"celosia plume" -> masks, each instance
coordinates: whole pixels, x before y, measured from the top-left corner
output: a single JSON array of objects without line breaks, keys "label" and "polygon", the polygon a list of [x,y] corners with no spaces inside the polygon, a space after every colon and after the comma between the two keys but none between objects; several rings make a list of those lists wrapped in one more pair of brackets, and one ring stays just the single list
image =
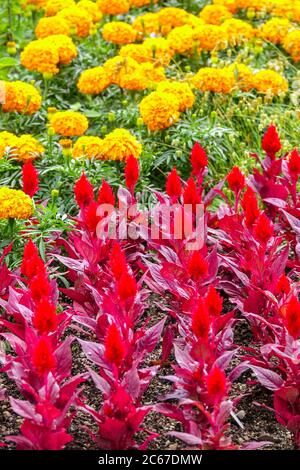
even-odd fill
[{"label": "celosia plume", "polygon": [[31,161],[27,161],[23,166],[22,168],[23,190],[24,192],[32,198],[37,192],[39,187],[39,184],[38,173]]},{"label": "celosia plume", "polygon": [[244,187],[245,185],[245,177],[237,166],[234,166],[231,171],[227,176],[227,180],[229,188],[236,193],[240,192]]},{"label": "celosia plume", "polygon": [[196,210],[196,206],[201,203],[201,197],[195,183],[194,178],[190,177],[187,182],[187,184],[184,190],[183,196],[183,200],[185,205],[191,205],[194,213]]},{"label": "celosia plume", "polygon": [[208,311],[204,301],[200,299],[197,307],[194,311],[192,318],[192,330],[196,337],[200,340],[204,342],[208,342],[208,337],[210,325],[210,320]]},{"label": "celosia plume", "polygon": [[272,223],[267,216],[263,213],[258,217],[258,218],[254,228],[254,236],[257,240],[263,244],[266,244],[272,236],[274,231],[273,225]]},{"label": "celosia plume", "polygon": [[75,183],[74,188],[74,193],[76,201],[79,207],[82,208],[88,205],[93,200],[94,194],[94,190],[93,186],[90,182],[85,175],[83,171],[82,175],[79,180]]},{"label": "celosia plume", "polygon": [[30,286],[30,290],[31,296],[34,301],[38,303],[39,302],[44,298],[48,298],[50,294],[51,288],[49,281],[45,272],[39,272],[31,281]]},{"label": "celosia plume", "polygon": [[42,337],[39,340],[33,352],[32,359],[32,363],[34,367],[39,375],[43,375],[49,372],[54,370],[56,367],[56,359],[53,353],[50,341],[46,338]]},{"label": "celosia plume", "polygon": [[208,164],[208,158],[206,153],[202,146],[197,142],[196,142],[193,147],[192,151],[191,152],[191,159],[192,171],[194,175],[199,175]]},{"label": "celosia plume", "polygon": [[296,296],[293,296],[288,303],[284,308],[284,314],[285,324],[288,331],[291,336],[296,340],[300,337],[300,303]]},{"label": "celosia plume", "polygon": [[210,285],[207,295],[205,300],[208,311],[211,316],[218,316],[221,314],[223,306],[223,300],[221,296],[217,291],[214,286]]},{"label": "celosia plume", "polygon": [[43,261],[39,255],[37,247],[34,244],[31,239],[30,239],[25,246],[23,256],[21,267],[21,274],[31,279],[38,274],[45,273],[45,266]]},{"label": "celosia plume", "polygon": [[111,187],[104,179],[98,193],[98,203],[102,205],[109,205],[114,206],[115,204],[115,197]]},{"label": "celosia plume", "polygon": [[137,292],[137,285],[135,280],[133,276],[127,272],[124,272],[120,278],[119,282],[118,283],[118,294],[120,298],[122,301],[126,301],[132,299],[136,296]]},{"label": "celosia plume", "polygon": [[182,190],[181,181],[179,176],[175,167],[174,167],[168,176],[166,182],[166,191],[169,197],[177,200],[181,195],[182,194]]},{"label": "celosia plume", "polygon": [[262,148],[271,159],[275,159],[276,155],[281,149],[281,144],[275,125],[270,125],[264,135],[262,141]]},{"label": "celosia plume", "polygon": [[127,159],[125,169],[125,178],[126,186],[131,193],[133,193],[137,182],[139,177],[139,167],[138,160],[132,155]]},{"label": "celosia plume", "polygon": [[300,174],[300,156],[297,150],[295,148],[291,153],[288,160],[288,169],[289,173],[294,180],[297,180]]},{"label": "celosia plume", "polygon": [[252,188],[248,187],[247,186],[247,190],[245,192],[241,202],[242,207],[244,211],[245,218],[245,222],[247,226],[247,227],[251,227],[259,216],[260,212],[256,195]]},{"label": "celosia plume", "polygon": [[48,334],[55,331],[57,327],[58,323],[56,309],[55,305],[51,304],[47,299],[43,299],[37,306],[33,319],[33,324],[36,329],[40,335]]},{"label": "celosia plume", "polygon": [[209,398],[213,400],[214,402],[219,401],[223,398],[226,393],[226,378],[225,374],[219,367],[215,366],[209,373],[206,379],[207,391]]},{"label": "celosia plume", "polygon": [[126,257],[120,246],[119,242],[114,242],[112,246],[112,248],[110,256],[110,266],[114,276],[117,281],[119,281],[123,273],[128,271],[127,270]]},{"label": "celosia plume", "polygon": [[105,358],[111,363],[118,367],[119,367],[122,362],[124,358],[126,353],[126,349],[121,337],[120,333],[116,325],[112,324],[109,328],[105,341]]},{"label": "celosia plume", "polygon": [[188,270],[189,274],[193,280],[198,281],[204,278],[208,273],[208,263],[207,261],[202,255],[199,251],[194,251],[191,256],[188,263]]}]

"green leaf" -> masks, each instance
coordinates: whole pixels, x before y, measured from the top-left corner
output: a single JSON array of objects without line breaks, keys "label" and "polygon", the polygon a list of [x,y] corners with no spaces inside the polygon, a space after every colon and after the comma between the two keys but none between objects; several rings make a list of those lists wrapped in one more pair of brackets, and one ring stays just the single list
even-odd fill
[{"label": "green leaf", "polygon": [[17,66],[19,64],[18,60],[15,59],[10,57],[5,57],[0,59],[0,68],[9,68]]}]

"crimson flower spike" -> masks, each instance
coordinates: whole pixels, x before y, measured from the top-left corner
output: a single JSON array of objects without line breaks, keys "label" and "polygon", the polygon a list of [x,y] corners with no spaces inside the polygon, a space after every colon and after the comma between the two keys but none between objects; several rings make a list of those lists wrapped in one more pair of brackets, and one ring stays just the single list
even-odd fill
[{"label": "crimson flower spike", "polygon": [[175,166],[169,174],[166,181],[166,191],[168,195],[174,202],[178,200],[182,193],[182,187],[180,178],[177,172],[176,168]]},{"label": "crimson flower spike", "polygon": [[132,155],[127,159],[125,169],[125,180],[127,189],[131,192],[131,193],[133,197],[135,187],[139,177],[139,167],[138,160]]},{"label": "crimson flower spike", "polygon": [[269,157],[273,160],[275,160],[276,156],[276,155],[281,149],[281,143],[275,125],[270,125],[264,135],[262,141],[262,147],[263,149]]},{"label": "crimson flower spike", "polygon": [[76,201],[79,207],[82,208],[88,206],[93,199],[94,197],[94,190],[93,186],[87,178],[84,172],[83,172],[79,180],[75,183],[74,188],[74,193]]},{"label": "crimson flower spike", "polygon": [[26,194],[32,198],[37,192],[39,188],[39,182],[38,173],[33,164],[30,160],[23,165],[22,170],[23,190]]}]

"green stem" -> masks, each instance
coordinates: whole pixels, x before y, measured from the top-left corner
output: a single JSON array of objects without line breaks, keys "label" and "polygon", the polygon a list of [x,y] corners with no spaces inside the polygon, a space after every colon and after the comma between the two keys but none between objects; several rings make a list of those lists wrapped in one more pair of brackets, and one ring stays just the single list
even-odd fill
[{"label": "green stem", "polygon": [[16,220],[14,218],[10,218],[9,220],[8,218],[8,229],[9,237],[12,239],[10,240],[14,240],[15,231],[16,225]]},{"label": "green stem", "polygon": [[13,29],[12,22],[13,24],[12,6],[12,0],[7,0],[7,8],[8,26],[8,30],[7,37],[8,41],[12,41],[13,39]]}]

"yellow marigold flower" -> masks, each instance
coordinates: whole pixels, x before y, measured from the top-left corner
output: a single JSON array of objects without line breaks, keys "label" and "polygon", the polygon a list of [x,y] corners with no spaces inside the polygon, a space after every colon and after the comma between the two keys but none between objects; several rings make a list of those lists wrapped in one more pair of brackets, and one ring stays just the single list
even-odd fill
[{"label": "yellow marigold flower", "polygon": [[99,94],[103,91],[111,84],[109,76],[106,73],[104,68],[99,66],[94,68],[88,69],[82,72],[80,76],[78,81],[77,86],[80,92],[86,94]]},{"label": "yellow marigold flower", "polygon": [[153,56],[152,51],[149,55],[149,48],[146,47],[142,44],[129,44],[121,47],[120,52],[119,50],[119,55],[123,57],[129,57],[133,59],[140,64],[140,63],[147,62],[151,61],[151,60]]},{"label": "yellow marigold flower", "polygon": [[195,15],[191,14],[190,13],[187,17],[185,24],[191,26],[192,28],[196,28],[197,27],[202,26],[205,24],[203,20],[199,17]]},{"label": "yellow marigold flower", "polygon": [[171,30],[167,37],[169,43],[171,48],[175,52],[173,53],[183,54],[192,52],[195,44],[194,37],[194,29],[188,25],[183,26],[174,28],[175,29]]},{"label": "yellow marigold flower", "polygon": [[46,38],[48,36],[60,34],[70,36],[70,27],[67,21],[62,18],[55,17],[51,17],[41,18],[38,23],[35,29],[35,34],[38,39]]},{"label": "yellow marigold flower", "polygon": [[60,11],[68,7],[76,6],[76,4],[75,0],[48,0],[45,7],[45,15],[48,16],[54,16]]},{"label": "yellow marigold flower", "polygon": [[86,117],[82,114],[78,112],[68,111],[61,111],[50,115],[49,118],[50,126],[54,129],[55,133],[59,134],[66,137],[76,136],[80,136],[84,134],[88,128],[88,121]]},{"label": "yellow marigold flower", "polygon": [[166,80],[166,77],[164,68],[155,64],[147,62],[148,63],[141,63],[140,68],[141,72],[148,81],[148,87],[152,86],[153,84],[161,82]]},{"label": "yellow marigold flower", "polygon": [[152,61],[158,63],[162,65],[168,65],[172,57],[173,53],[170,47],[168,40],[163,38],[148,38],[143,42],[143,46],[148,49],[150,57],[152,56]]},{"label": "yellow marigold flower", "polygon": [[300,60],[300,30],[295,30],[290,32],[289,32],[285,38],[283,44],[283,46],[286,52],[290,54],[295,62],[299,62]]},{"label": "yellow marigold flower", "polygon": [[69,26],[75,30],[78,37],[86,37],[90,34],[90,30],[93,23],[92,17],[88,11],[83,9],[76,6],[71,6],[62,10],[58,12],[57,16],[66,20],[69,24]]},{"label": "yellow marigold flower", "polygon": [[112,84],[119,84],[120,78],[123,74],[130,74],[139,68],[139,64],[135,60],[130,57],[115,56],[111,59],[108,59],[103,65],[103,67]]},{"label": "yellow marigold flower", "polygon": [[97,158],[97,159],[101,158],[102,152],[102,139],[98,137],[90,136],[83,136],[78,139],[73,147],[72,152],[72,157],[76,159],[77,158],[86,157],[84,158],[92,159]]},{"label": "yellow marigold flower", "polygon": [[193,93],[189,84],[182,82],[175,82],[165,81],[158,84],[157,88],[157,92],[168,93],[177,98],[179,103],[179,111],[182,112],[189,108],[193,106],[195,101],[195,97]]},{"label": "yellow marigold flower", "polygon": [[179,101],[177,97],[168,93],[164,93],[156,91],[154,91],[144,98],[141,102],[139,107],[142,119],[150,131],[154,131],[161,130],[165,129],[171,126],[179,120],[180,113],[179,112]]},{"label": "yellow marigold flower", "polygon": [[30,218],[32,216],[34,209],[32,199],[21,190],[17,190],[11,189],[7,187],[0,187],[0,219],[16,219],[21,220]]},{"label": "yellow marigold flower", "polygon": [[183,26],[186,22],[189,15],[186,11],[180,8],[171,7],[167,7],[162,9],[157,13],[159,22],[161,26],[161,31],[163,35],[167,35],[172,29],[176,27]]},{"label": "yellow marigold flower", "polygon": [[119,85],[121,88],[131,90],[144,90],[148,87],[149,81],[143,74],[142,71],[141,66],[133,72],[128,74],[123,74],[120,76]]},{"label": "yellow marigold flower", "polygon": [[275,44],[279,44],[283,42],[288,33],[293,27],[292,23],[288,20],[284,18],[272,18],[261,26],[260,31],[259,29],[260,36],[266,40],[271,42]]},{"label": "yellow marigold flower", "polygon": [[60,139],[58,142],[61,147],[65,149],[69,149],[72,148],[73,144],[72,140],[70,139]]},{"label": "yellow marigold flower", "polygon": [[39,39],[29,43],[22,52],[20,57],[22,65],[26,68],[31,71],[36,71],[42,73],[48,73],[55,76],[59,71],[58,65],[59,61],[59,54],[57,48],[52,46],[51,44],[44,39]]},{"label": "yellow marigold flower", "polygon": [[118,21],[113,21],[105,24],[102,30],[102,36],[106,41],[121,45],[124,44],[129,44],[135,42],[137,34],[134,28],[130,25],[124,22]]},{"label": "yellow marigold flower", "polygon": [[278,73],[272,70],[262,70],[254,74],[253,81],[253,86],[258,92],[263,94],[270,93],[274,95],[277,95],[282,93],[286,93],[288,90],[288,81],[282,76]]},{"label": "yellow marigold flower", "polygon": [[90,0],[81,0],[77,3],[77,7],[81,8],[87,11],[92,17],[92,21],[95,23],[99,22],[103,17],[103,15],[98,5],[92,1]]},{"label": "yellow marigold flower", "polygon": [[213,3],[216,5],[221,5],[226,7],[230,12],[235,13],[239,7],[239,0],[213,0]]},{"label": "yellow marigold flower", "polygon": [[0,159],[3,158],[6,152],[6,147],[2,141],[1,140],[0,138]]},{"label": "yellow marigold flower", "polygon": [[242,20],[233,18],[225,21],[221,26],[221,28],[227,35],[229,42],[234,45],[242,43],[249,40],[254,36],[255,32],[254,28],[248,23]]},{"label": "yellow marigold flower", "polygon": [[298,23],[300,23],[300,3],[298,0],[298,2],[294,4],[293,2],[292,6],[292,20]]},{"label": "yellow marigold flower", "polygon": [[137,159],[140,155],[142,150],[142,146],[132,134],[128,131],[124,129],[116,129],[110,133],[103,139],[102,146],[102,158],[106,160],[118,160],[123,161],[132,155]]},{"label": "yellow marigold flower", "polygon": [[216,93],[220,93],[227,94],[231,92],[235,84],[235,79],[233,71],[228,70],[224,69],[208,68],[201,68],[193,78],[193,85],[198,89],[204,92],[210,91]]},{"label": "yellow marigold flower", "polygon": [[[146,6],[151,4],[151,0],[130,0],[130,3],[131,7],[142,8],[140,7]],[[158,0],[153,0],[153,3],[157,4]]]},{"label": "yellow marigold flower", "polygon": [[275,1],[273,0],[273,2],[271,2],[271,4],[268,9],[274,16],[278,16],[285,17],[290,19],[294,19],[293,14],[295,10],[294,8],[294,4],[297,4],[295,0],[292,1],[288,0],[279,0]]},{"label": "yellow marigold flower", "polygon": [[9,132],[5,131],[1,132],[0,133],[0,143],[1,147],[3,145],[5,149],[8,148],[12,148],[15,146],[17,139],[17,137],[13,134]]},{"label": "yellow marigold flower", "polygon": [[66,65],[70,64],[73,59],[78,55],[77,49],[71,38],[67,36],[63,35],[53,35],[43,40],[50,45],[49,46],[54,48],[57,50],[59,58],[59,63]]},{"label": "yellow marigold flower", "polygon": [[237,84],[240,89],[244,91],[250,91],[253,86],[253,80],[254,74],[252,69],[245,65],[240,63],[234,63],[229,66],[224,68],[227,69],[232,73],[233,73]]},{"label": "yellow marigold flower", "polygon": [[159,21],[158,14],[154,13],[146,13],[146,14],[136,17],[132,24],[132,27],[139,33],[143,35],[158,34],[160,31],[160,25]]},{"label": "yellow marigold flower", "polygon": [[20,161],[24,162],[28,160],[34,160],[40,157],[44,152],[44,148],[39,141],[30,135],[23,135],[16,138],[14,143],[9,152],[9,156],[14,158]]},{"label": "yellow marigold flower", "polygon": [[24,0],[24,7],[26,7],[28,5],[33,5],[38,9],[44,8],[47,2],[47,0]]},{"label": "yellow marigold flower", "polygon": [[128,0],[97,0],[97,4],[100,10],[103,14],[113,15],[114,16],[128,13],[128,12],[130,8],[130,1]]},{"label": "yellow marigold flower", "polygon": [[25,83],[21,81],[15,81],[13,82],[4,82],[5,92],[5,100],[2,106],[2,111],[7,112],[15,112],[27,114],[32,114],[36,112],[40,109],[42,101],[41,95],[33,85]]},{"label": "yellow marigold flower", "polygon": [[232,18],[232,13],[223,5],[206,5],[199,14],[199,16],[205,23],[209,24],[218,25],[222,24],[225,20]]},{"label": "yellow marigold flower", "polygon": [[220,26],[212,25],[205,25],[194,28],[194,39],[198,44],[199,49],[202,50],[213,51],[211,50],[224,49],[227,45],[227,34],[222,30]]}]

